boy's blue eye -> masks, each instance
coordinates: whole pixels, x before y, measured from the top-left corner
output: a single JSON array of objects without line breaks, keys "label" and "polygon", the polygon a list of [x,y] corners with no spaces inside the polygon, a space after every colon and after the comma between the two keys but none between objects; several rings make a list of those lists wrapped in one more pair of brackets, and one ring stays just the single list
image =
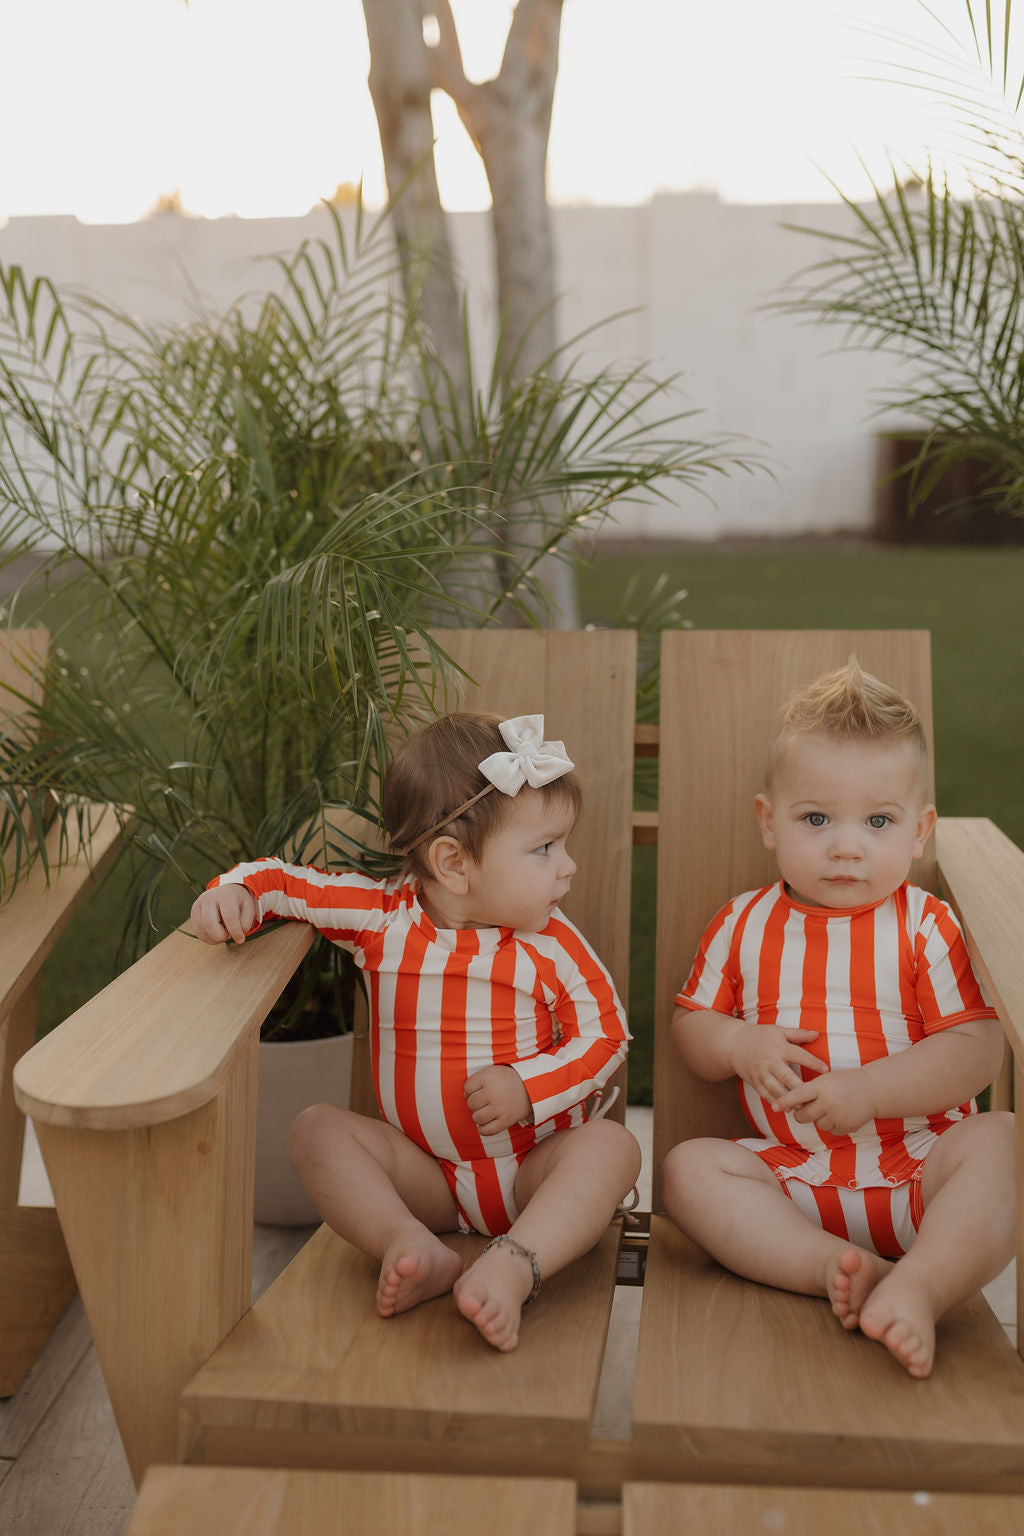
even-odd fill
[{"label": "boy's blue eye", "polygon": [[890,823],[891,819],[888,815],[880,814],[871,815],[868,819],[868,825],[874,829],[882,829]]},{"label": "boy's blue eye", "polygon": [[546,854],[551,848],[551,843],[546,843],[539,846],[535,851],[541,854]]},{"label": "boy's blue eye", "polygon": [[827,817],[822,813],[808,813],[805,819],[811,827],[821,827],[825,825],[827,821]]}]

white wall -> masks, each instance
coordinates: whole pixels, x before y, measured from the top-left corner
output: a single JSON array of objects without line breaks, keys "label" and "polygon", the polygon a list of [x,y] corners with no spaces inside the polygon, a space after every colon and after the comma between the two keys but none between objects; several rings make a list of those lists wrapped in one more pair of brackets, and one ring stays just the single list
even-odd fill
[{"label": "white wall", "polygon": [[[826,244],[791,232],[786,223],[836,230],[851,216],[840,204],[793,207],[727,205],[710,194],[661,195],[642,207],[556,209],[562,334],[568,337],[611,315],[633,310],[598,332],[589,345],[596,362],[649,359],[660,373],[683,373],[679,403],[701,409],[695,430],[739,432],[760,440],[774,473],[719,479],[708,485],[714,502],[689,493],[677,504],[625,507],[614,533],[663,538],[757,537],[871,531],[876,473],[877,394],[894,365],[876,353],[837,351],[838,334],[764,312],[762,307],[790,275],[820,256]],[[189,285],[217,308],[271,279],[271,269],[256,264],[257,257],[294,250],[303,238],[326,229],[322,211],[301,219],[208,221],[166,215],[133,225],[87,226],[70,217],[16,219],[0,229],[0,262],[106,294],[130,312],[161,320],[184,316],[195,304]],[[486,322],[491,262],[489,216],[467,212],[452,216],[455,252]]]}]

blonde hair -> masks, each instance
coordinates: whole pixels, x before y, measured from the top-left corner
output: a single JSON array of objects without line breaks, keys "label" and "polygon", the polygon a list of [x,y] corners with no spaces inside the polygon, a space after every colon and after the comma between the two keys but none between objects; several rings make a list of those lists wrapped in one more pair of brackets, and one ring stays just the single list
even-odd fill
[{"label": "blonde hair", "polygon": [[769,784],[793,738],[802,735],[820,735],[835,739],[887,744],[906,742],[916,751],[923,779],[927,778],[928,748],[923,722],[915,706],[893,688],[861,669],[854,655],[846,665],[819,677],[791,697],[780,712],[767,758],[766,777]]},{"label": "blonde hair", "polygon": [[[408,739],[396,751],[382,785],[382,809],[391,851],[404,854],[404,871],[424,881],[432,878],[426,855],[435,836],[451,836],[458,841],[475,861],[479,859],[486,841],[502,825],[516,799],[497,790],[486,792],[490,786],[477,765],[493,753],[508,750],[497,726],[506,716],[492,713],[465,711],[445,715]],[[576,775],[571,771],[540,789],[528,792],[567,802],[576,817],[582,806],[582,790]]]}]

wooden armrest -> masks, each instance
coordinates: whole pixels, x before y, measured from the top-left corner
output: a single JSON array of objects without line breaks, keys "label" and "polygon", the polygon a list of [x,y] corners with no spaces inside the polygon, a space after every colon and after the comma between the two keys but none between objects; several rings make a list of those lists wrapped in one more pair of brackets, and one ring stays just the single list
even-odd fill
[{"label": "wooden armrest", "polygon": [[305,924],[285,922],[243,945],[207,946],[182,929],[167,938],[22,1057],[15,1070],[15,1096],[21,1110],[37,1121],[63,1127],[124,1130],[159,1124],[185,1114],[211,1101],[223,1084],[236,1057],[263,1019],[312,942],[312,930]]},{"label": "wooden armrest", "polygon": [[114,807],[96,806],[88,811],[92,831],[90,848],[58,867],[61,829],[55,825],[47,834],[46,845],[50,863],[49,878],[43,864],[38,861],[13,891],[0,916],[0,1020],[10,1012],[38,971],[84,897],[114,857],[120,841],[120,827]]},{"label": "wooden armrest", "polygon": [[943,891],[963,924],[971,957],[1002,1023],[1016,1059],[1024,1063],[1024,909],[1024,853],[989,820],[982,818],[941,818],[936,829],[938,868]]}]

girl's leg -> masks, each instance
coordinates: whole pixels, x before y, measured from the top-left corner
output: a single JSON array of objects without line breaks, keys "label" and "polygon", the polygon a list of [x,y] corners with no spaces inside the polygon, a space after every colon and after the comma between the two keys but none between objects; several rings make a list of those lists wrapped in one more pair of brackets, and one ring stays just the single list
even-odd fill
[{"label": "girl's leg", "polygon": [[860,1327],[865,1334],[884,1343],[913,1377],[929,1375],[934,1355],[936,1322],[956,1303],[967,1298],[998,1274],[1009,1263],[1014,1251],[1014,1180],[1013,1117],[1010,1113],[992,1112],[970,1117],[942,1134],[925,1160],[922,1175],[923,1220],[913,1246],[872,1293],[861,1312]]},{"label": "girl's leg", "polygon": [[892,1268],[888,1261],[822,1229],[787,1196],[771,1169],[751,1150],[728,1141],[706,1138],[679,1143],[667,1156],[662,1174],[666,1211],[676,1224],[724,1266],[746,1278],[798,1293],[829,1297],[834,1312],[847,1330],[856,1327],[861,1306],[882,1276]]},{"label": "girl's leg", "polygon": [[461,1269],[461,1259],[434,1234],[458,1228],[458,1210],[438,1162],[392,1126],[336,1106],[321,1104],[305,1109],[292,1124],[289,1140],[289,1157],[323,1218],[335,1232],[381,1263],[376,1306],[382,1316],[391,1316],[451,1289]]},{"label": "girl's leg", "polygon": [[[593,1247],[638,1179],[642,1155],[634,1136],[617,1122],[604,1119],[552,1134],[528,1152],[518,1172],[515,1185],[515,1202],[521,1213],[510,1229],[508,1236],[535,1256],[541,1277],[546,1278]],[[458,1281],[453,1289],[458,1307],[494,1348],[508,1352],[517,1346],[521,1309],[535,1282],[530,1259],[508,1244],[483,1253]]]}]

